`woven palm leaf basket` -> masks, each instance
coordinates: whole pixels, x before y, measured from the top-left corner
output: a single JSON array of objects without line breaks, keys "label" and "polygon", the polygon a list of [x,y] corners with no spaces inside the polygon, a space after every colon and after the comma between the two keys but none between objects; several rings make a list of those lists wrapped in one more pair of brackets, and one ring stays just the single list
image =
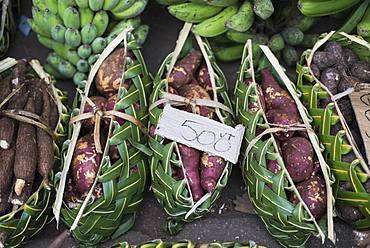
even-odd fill
[{"label": "woven palm leaf basket", "polygon": [[[11,57],[0,61],[1,84],[0,109],[0,132],[7,135],[11,132],[8,124],[12,122],[20,128],[14,129],[12,140],[8,148],[4,148],[3,135],[1,135],[1,146],[0,150],[1,166],[1,171],[0,232],[0,247],[16,247],[24,244],[35,235],[50,221],[52,213],[52,204],[55,198],[54,183],[54,170],[60,163],[60,149],[67,135],[65,127],[69,120],[68,110],[64,105],[67,101],[66,95],[55,87],[55,82],[43,69],[38,60],[16,60]],[[21,142],[22,138],[20,133],[21,126],[29,126],[38,133],[37,128],[45,130],[47,137],[49,157],[53,162],[47,164],[46,170],[40,170],[41,162],[38,154],[32,154],[34,159],[32,164],[37,166],[34,170],[32,176],[25,178],[26,182],[22,188],[21,194],[17,193],[16,186],[21,172],[17,172],[16,166],[26,161],[21,159],[20,146],[26,147],[26,142]],[[40,105],[44,106],[45,98],[50,110],[47,114],[52,113],[52,120],[47,119],[43,114],[27,112],[19,103],[32,98],[30,94],[40,94],[42,101]],[[3,95],[6,91],[6,84],[10,84],[9,95]],[[43,90],[45,94],[40,93],[39,89]],[[40,144],[46,144],[37,139]],[[11,186],[13,180],[15,186]]]},{"label": "woven palm leaf basket", "polygon": [[[147,97],[151,88],[151,80],[139,46],[130,31],[126,29],[121,33],[108,45],[92,68],[83,91],[79,90],[75,100],[75,107],[72,112],[68,139],[64,144],[62,152],[63,162],[58,175],[57,198],[53,208],[57,220],[61,219],[70,229],[61,235],[55,242],[62,242],[70,233],[81,246],[94,247],[99,243],[112,237],[116,237],[126,232],[133,226],[138,208],[143,199],[143,195],[146,185],[148,170],[148,156],[150,152],[146,145],[146,127],[148,119],[147,108]],[[118,46],[123,43],[123,48]]]},{"label": "woven palm leaf basket", "polygon": [[235,90],[235,106],[238,122],[246,127],[240,159],[244,178],[250,200],[257,214],[261,218],[270,234],[284,247],[302,247],[311,235],[316,235],[324,241],[326,237],[334,241],[331,183],[332,181],[329,170],[321,153],[322,149],[317,141],[317,137],[310,126],[310,119],[295,90],[293,83],[288,79],[278,61],[266,46],[259,46],[270,63],[267,68],[255,72],[253,65],[253,43],[249,40],[245,46]]},{"label": "woven palm leaf basket", "polygon": [[[150,122],[149,126],[150,132],[149,144],[153,152],[150,164],[152,180],[152,189],[155,196],[168,215],[168,219],[165,229],[171,234],[176,234],[181,230],[186,222],[191,222],[207,214],[220,196],[222,190],[226,185],[231,172],[232,164],[217,156],[209,156],[205,151],[201,157],[200,151],[167,139],[155,134],[155,130],[165,105],[169,105],[213,119],[229,126],[233,126],[233,113],[231,103],[228,96],[225,76],[218,66],[207,42],[199,37],[195,36],[201,52],[192,49],[190,32],[191,24],[186,23],[180,34],[175,51],[167,56],[161,66],[154,80],[153,91],[150,98],[151,107],[149,109]],[[203,178],[200,167],[206,167],[213,168],[212,158],[216,160],[217,171],[209,188],[205,185],[200,185]],[[171,76],[171,72],[178,72],[188,77],[181,86],[177,85],[177,79]],[[192,171],[184,169],[184,162],[191,161]],[[199,105],[198,99],[209,102],[208,107]],[[188,179],[188,173],[194,173],[192,179]],[[185,65],[187,72],[181,69],[181,65]],[[191,108],[191,103],[187,105],[189,101],[194,103]],[[205,63],[200,66],[202,59]],[[207,166],[208,160],[211,164]]]},{"label": "woven palm leaf basket", "polygon": [[[324,155],[327,162],[336,179],[333,190],[335,199],[335,204],[338,216],[357,229],[368,229],[370,225],[370,179],[369,162],[366,158],[365,151],[360,149],[363,145],[363,138],[367,138],[365,132],[367,128],[366,123],[357,123],[365,130],[360,134],[349,97],[354,98],[368,86],[370,81],[362,83],[357,81],[360,77],[360,73],[355,71],[358,64],[363,64],[370,61],[370,44],[360,38],[344,33],[336,34],[332,33],[326,34],[310,49],[304,52],[300,62],[297,66],[298,79],[297,88],[301,94],[301,100],[306,106],[313,119],[312,125],[317,131],[320,142],[325,145]],[[347,55],[351,54],[356,60],[351,65],[345,64],[345,68],[341,68],[336,64],[336,69],[330,68],[321,71],[321,76],[314,74],[315,67],[314,62],[318,64],[317,55],[335,48],[340,50],[337,54],[343,51],[347,54],[344,58],[347,64]],[[330,86],[325,78],[328,69],[339,73],[341,80]],[[344,82],[354,82],[349,84]]]},{"label": "woven palm leaf basket", "polygon": [[196,244],[191,241],[185,240],[186,241],[170,242],[165,242],[161,240],[154,240],[152,241],[146,242],[139,245],[131,245],[127,242],[123,242],[113,245],[112,248],[129,248],[133,247],[140,248],[197,248],[251,248],[265,248],[262,246],[258,246],[255,242],[251,241],[241,243],[237,242],[210,243],[206,244]]}]

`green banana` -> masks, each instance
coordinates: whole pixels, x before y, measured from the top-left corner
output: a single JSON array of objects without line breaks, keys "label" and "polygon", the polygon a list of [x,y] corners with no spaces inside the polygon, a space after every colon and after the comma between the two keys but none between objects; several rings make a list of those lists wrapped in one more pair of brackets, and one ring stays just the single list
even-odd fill
[{"label": "green banana", "polygon": [[181,3],[187,2],[187,0],[157,0],[158,3],[162,5],[173,5]]},{"label": "green banana", "polygon": [[58,0],[45,0],[45,2],[47,9],[53,13],[54,14],[58,14]]},{"label": "green banana", "polygon": [[89,44],[96,38],[97,34],[97,29],[95,25],[93,24],[87,24],[82,28],[80,32],[83,44]]},{"label": "green banana", "polygon": [[120,1],[121,0],[105,0],[103,6],[103,10],[107,11],[111,10],[117,6]]},{"label": "green banana", "polygon": [[81,36],[78,30],[73,28],[67,28],[65,34],[65,43],[70,46],[72,47],[76,47],[80,45],[81,43]]},{"label": "green banana", "polygon": [[50,75],[54,76],[57,79],[65,79],[65,77],[64,77],[59,73],[58,69],[53,67],[53,66],[48,63],[45,63],[43,66],[44,70]]},{"label": "green banana", "polygon": [[30,19],[28,19],[28,22],[30,26],[35,33],[39,34],[48,38],[51,38],[51,34],[47,32],[46,32],[40,28],[40,26],[35,24],[34,20]]},{"label": "green banana", "polygon": [[365,37],[370,37],[370,7],[367,7],[367,9],[361,21],[357,26],[357,33],[362,36]]},{"label": "green banana", "polygon": [[44,46],[45,46],[46,48],[53,49],[53,40],[50,40],[52,39],[46,37],[39,34],[37,34],[38,41]]},{"label": "green banana", "polygon": [[249,39],[253,39],[254,38],[256,34],[250,31],[244,32],[231,31],[227,31],[226,36],[228,38],[228,42],[232,41],[243,44]]},{"label": "green banana", "polygon": [[68,58],[67,60],[71,63],[76,66],[78,62],[80,59],[80,58],[76,50],[74,49],[69,49],[66,54],[66,55]]},{"label": "green banana", "polygon": [[134,29],[138,28],[140,26],[141,20],[139,16],[138,17],[132,18],[125,20],[123,20],[117,23],[110,32],[109,35],[112,35],[117,34],[123,31],[123,30],[128,28],[131,27]]},{"label": "green banana", "polygon": [[81,45],[78,49],[77,52],[80,58],[86,59],[87,58],[91,55],[92,51],[92,50],[91,46],[87,44],[85,44]]},{"label": "green banana", "polygon": [[57,68],[58,68],[58,66],[61,62],[64,59],[58,55],[56,54],[58,53],[53,52],[51,53],[49,53],[49,54],[46,59],[46,60],[52,67]]},{"label": "green banana", "polygon": [[63,44],[56,42],[52,40],[52,49],[61,57],[65,60],[68,60],[68,51],[72,49],[73,48],[67,45],[68,44]]},{"label": "green banana", "polygon": [[111,12],[117,12],[115,13],[121,12],[129,8],[134,4],[136,0],[120,0],[118,4],[113,8],[112,7]]},{"label": "green banana", "polygon": [[272,0],[254,0],[254,5],[253,7],[254,13],[262,19],[265,20],[269,18],[273,13],[274,11],[274,7],[272,2],[270,1]]},{"label": "green banana", "polygon": [[323,16],[335,14],[343,11],[349,8],[350,8],[360,2],[362,0],[324,0],[320,1],[312,0],[299,0],[297,5],[299,10],[301,11],[303,15],[310,16]]},{"label": "green banana", "polygon": [[91,44],[91,48],[94,54],[96,54],[100,53],[104,50],[107,45],[107,40],[102,37],[99,37],[95,38],[93,42]]},{"label": "green banana", "polygon": [[237,13],[238,9],[239,8],[235,5],[226,8],[218,14],[194,26],[193,25],[192,32],[196,34],[205,37],[213,37],[221,34],[226,32],[228,30],[225,26],[225,22]]},{"label": "green banana", "polygon": [[120,12],[115,12],[117,11],[112,10],[112,15],[117,19],[125,19],[132,18],[141,14],[144,10],[148,2],[148,0],[136,0],[132,6],[125,10]]},{"label": "green banana", "polygon": [[238,11],[238,13],[233,16],[225,23],[226,27],[230,30],[241,32],[244,32],[248,30],[252,25],[254,21],[254,16],[253,7],[249,0],[246,0],[241,6]]},{"label": "green banana", "polygon": [[202,0],[204,3],[209,5],[223,7],[228,7],[236,4],[240,0]]},{"label": "green banana", "polygon": [[234,45],[236,46],[227,47],[223,47],[215,49],[215,57],[222,61],[228,62],[240,59],[241,58],[243,53],[244,45]]},{"label": "green banana", "polygon": [[36,7],[32,7],[32,12],[33,22],[36,27],[37,25],[37,29],[41,30],[43,34],[44,33],[49,35],[47,36],[50,36],[50,30],[48,27],[48,26],[47,22],[46,22],[42,11]]},{"label": "green banana", "polygon": [[79,11],[75,8],[71,6],[66,8],[63,15],[62,16],[65,27],[70,28],[79,29],[80,27],[80,16]]},{"label": "green banana", "polygon": [[133,34],[136,40],[139,45],[143,45],[146,39],[149,32],[149,26],[147,25],[142,25],[133,31]]},{"label": "green banana", "polygon": [[80,17],[80,26],[82,27],[92,22],[94,17],[94,12],[89,8],[81,8],[79,9]]},{"label": "green banana", "polygon": [[88,8],[89,6],[89,1],[87,0],[75,0],[78,7],[81,8]]},{"label": "green banana", "polygon": [[94,11],[98,11],[102,9],[103,8],[104,0],[89,0],[89,5],[90,9]]},{"label": "green banana", "polygon": [[44,11],[46,9],[46,5],[45,0],[32,0],[33,6],[34,7],[36,7],[42,11]]},{"label": "green banana", "polygon": [[276,33],[278,34],[273,35],[270,39],[268,43],[268,47],[270,48],[272,52],[276,53],[284,49],[285,45],[284,39],[280,33]]},{"label": "green banana", "polygon": [[61,61],[61,62],[58,66],[58,70],[62,76],[66,77],[67,78],[73,78],[73,76],[76,72],[76,69],[70,62],[66,61]]},{"label": "green banana", "polygon": [[83,88],[85,85],[83,83],[87,78],[86,74],[81,72],[76,72],[73,76],[73,83],[79,87]]},{"label": "green banana", "polygon": [[168,7],[169,13],[178,19],[187,22],[193,23],[197,23],[205,20],[215,15],[220,12],[223,8],[222,7],[206,5],[202,5],[194,3],[188,2],[189,3],[185,3],[174,5],[172,5]]},{"label": "green banana", "polygon": [[95,54],[91,55],[88,59],[88,63],[92,66],[98,59],[100,55],[101,54]]},{"label": "green banana", "polygon": [[90,68],[90,64],[89,66],[88,61],[84,60],[85,59],[80,59],[77,63],[76,67],[79,72],[88,72]]},{"label": "green banana", "polygon": [[62,25],[55,25],[51,30],[51,36],[53,39],[54,40],[58,42],[63,43],[65,42],[65,36],[66,28]]},{"label": "green banana", "polygon": [[106,11],[101,10],[101,11],[96,12],[92,22],[92,24],[94,24],[96,28],[96,35],[98,36],[102,36],[105,32],[108,26],[109,22],[109,17]]},{"label": "green banana", "polygon": [[59,16],[55,14],[54,15],[51,11],[45,10],[43,14],[44,22],[48,23],[47,24],[48,29],[51,31],[51,29],[57,25],[62,25],[63,23],[63,22]]},{"label": "green banana", "polygon": [[75,0],[58,0],[58,13],[60,17],[63,17],[64,15],[65,10],[69,7],[71,6],[75,6]]},{"label": "green banana", "polygon": [[370,0],[365,0],[364,2],[360,4],[357,8],[350,16],[341,27],[338,31],[339,32],[352,33],[352,32],[356,27],[359,23],[363,17],[367,8],[368,8],[370,1]]},{"label": "green banana", "polygon": [[[227,37],[229,32],[234,32],[232,31],[228,31],[227,33],[221,34],[221,35],[210,38],[209,41],[214,43],[221,44],[227,44],[233,41],[231,40]],[[234,33],[238,33],[240,32],[236,32]]]}]

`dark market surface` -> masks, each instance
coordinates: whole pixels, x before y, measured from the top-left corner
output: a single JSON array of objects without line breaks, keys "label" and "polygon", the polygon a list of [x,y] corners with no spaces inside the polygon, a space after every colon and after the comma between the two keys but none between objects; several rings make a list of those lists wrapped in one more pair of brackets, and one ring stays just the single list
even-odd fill
[{"label": "dark market surface", "polygon": [[[253,240],[257,243],[269,247],[280,247],[266,230],[262,221],[255,214],[246,214],[235,211],[233,201],[238,196],[242,195],[245,191],[244,185],[239,168],[235,166],[228,185],[224,190],[214,209],[204,218],[189,224],[176,236],[170,236],[162,228],[166,219],[166,215],[149,190],[146,193],[134,226],[128,233],[116,239],[104,243],[99,247],[109,247],[113,244],[120,241],[127,241],[131,244],[138,244],[142,242],[160,238],[168,241],[191,240],[198,243],[231,241],[242,242],[248,240]],[[144,56],[151,73],[155,74],[165,56],[174,49],[178,33],[182,26],[180,22],[170,16],[163,7],[158,5],[152,0],[142,16],[143,23],[150,24],[150,33],[143,50]],[[34,33],[26,37],[18,31],[15,40],[7,55],[17,58],[37,58],[43,63],[49,51],[39,44]],[[65,228],[62,223],[57,231],[55,221],[49,224],[25,246],[31,248],[47,247]],[[337,247],[354,247],[354,237],[352,229],[339,220],[336,220],[335,225],[337,240]],[[220,64],[229,82],[229,90],[231,94],[233,89],[239,62]],[[70,101],[74,98],[74,83],[60,81],[57,86],[68,92]],[[22,14],[31,17],[31,0],[22,0]],[[325,20],[326,26],[321,25],[319,32],[324,32],[335,26],[335,20]],[[315,237],[308,241],[307,247],[322,247],[321,243]],[[76,247],[77,245],[71,237],[64,243],[63,247]]]}]

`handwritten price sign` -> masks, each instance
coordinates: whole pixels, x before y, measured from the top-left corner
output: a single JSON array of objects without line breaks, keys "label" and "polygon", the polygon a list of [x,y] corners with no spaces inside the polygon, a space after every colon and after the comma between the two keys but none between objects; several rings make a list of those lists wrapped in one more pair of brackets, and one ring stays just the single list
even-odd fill
[{"label": "handwritten price sign", "polygon": [[173,108],[168,105],[166,105],[163,112],[156,129],[156,134],[166,138],[199,150],[207,152],[213,155],[219,156],[233,163],[237,163],[245,129],[243,126],[239,125],[234,128],[213,120],[194,114]]},{"label": "handwritten price sign", "polygon": [[350,96],[352,106],[354,110],[361,134],[365,147],[365,149],[368,161],[370,161],[370,89],[366,89],[359,92],[353,92]]}]

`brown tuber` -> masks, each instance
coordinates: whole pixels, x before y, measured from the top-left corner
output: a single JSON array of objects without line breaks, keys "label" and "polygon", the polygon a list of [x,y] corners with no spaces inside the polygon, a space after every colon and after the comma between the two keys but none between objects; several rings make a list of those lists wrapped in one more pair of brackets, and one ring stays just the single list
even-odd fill
[{"label": "brown tuber", "polygon": [[[187,84],[189,85],[185,85],[179,89],[179,94],[184,97],[190,99],[206,99],[210,100],[211,98],[205,89],[198,85],[194,84]],[[213,119],[213,115],[214,111],[211,108],[203,106],[197,106],[199,105],[195,106],[195,113],[208,118]],[[182,108],[188,112],[193,112],[191,104],[186,106]]]},{"label": "brown tuber", "polygon": [[203,63],[198,73],[198,81],[201,87],[202,86],[205,90],[209,91],[212,91],[212,85],[209,72],[207,67],[205,63]]},{"label": "brown tuber", "polygon": [[215,189],[219,179],[221,175],[224,170],[226,163],[224,159],[218,156],[212,156],[207,153],[204,152],[201,158],[201,184],[202,188],[208,192],[212,193]]}]

